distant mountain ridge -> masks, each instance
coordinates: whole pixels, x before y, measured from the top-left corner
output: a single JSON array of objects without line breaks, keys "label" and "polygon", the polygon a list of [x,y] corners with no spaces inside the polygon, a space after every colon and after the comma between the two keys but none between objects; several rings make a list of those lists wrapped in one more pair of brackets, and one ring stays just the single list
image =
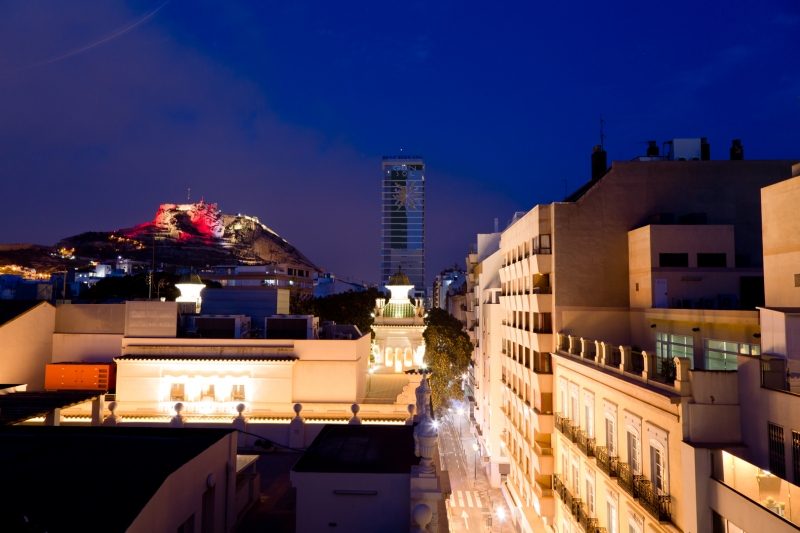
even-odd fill
[{"label": "distant mountain ridge", "polygon": [[112,260],[120,256],[140,261],[152,260],[154,241],[156,263],[175,266],[200,266],[242,262],[249,263],[291,263],[322,271],[296,248],[254,217],[241,214],[225,214],[218,209],[217,204],[201,202],[192,204],[161,204],[153,221],[144,223],[131,228],[106,232],[88,232],[63,239],[55,246],[59,249],[74,250],[73,255],[77,258],[91,258],[95,260]]}]

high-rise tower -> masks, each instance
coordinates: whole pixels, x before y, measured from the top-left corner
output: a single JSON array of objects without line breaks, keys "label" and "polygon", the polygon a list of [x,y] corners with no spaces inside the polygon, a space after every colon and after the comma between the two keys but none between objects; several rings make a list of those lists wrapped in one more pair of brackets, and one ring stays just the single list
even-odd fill
[{"label": "high-rise tower", "polygon": [[415,297],[425,297],[425,166],[422,156],[383,156],[382,167],[381,284],[387,284],[391,276],[400,268],[414,286]]}]

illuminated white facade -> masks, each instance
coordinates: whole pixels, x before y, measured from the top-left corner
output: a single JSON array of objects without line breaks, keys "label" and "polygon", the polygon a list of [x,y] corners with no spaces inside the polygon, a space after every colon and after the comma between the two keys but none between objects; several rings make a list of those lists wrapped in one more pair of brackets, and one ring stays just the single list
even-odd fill
[{"label": "illuminated white facade", "polygon": [[195,303],[196,309],[196,313],[200,312],[202,303],[201,292],[205,287],[198,275],[192,272],[182,276],[176,286],[180,290],[181,294],[175,301],[178,302]]},{"label": "illuminated white facade", "polygon": [[401,372],[420,367],[423,363],[425,348],[423,333],[425,329],[424,318],[425,311],[422,300],[417,298],[413,304],[409,299],[409,293],[414,287],[404,273],[399,272],[391,276],[390,281],[386,286],[391,295],[388,302],[384,299],[377,299],[374,313],[375,317],[372,328],[375,333],[372,349],[375,371],[379,373]]}]

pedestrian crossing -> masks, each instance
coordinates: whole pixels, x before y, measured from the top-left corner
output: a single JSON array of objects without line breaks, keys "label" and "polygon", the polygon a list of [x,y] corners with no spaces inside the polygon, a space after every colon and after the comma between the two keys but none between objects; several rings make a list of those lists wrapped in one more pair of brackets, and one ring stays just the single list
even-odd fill
[{"label": "pedestrian crossing", "polygon": [[482,508],[483,506],[480,497],[479,491],[453,491],[450,497],[450,507],[467,507],[471,508],[473,507]]}]

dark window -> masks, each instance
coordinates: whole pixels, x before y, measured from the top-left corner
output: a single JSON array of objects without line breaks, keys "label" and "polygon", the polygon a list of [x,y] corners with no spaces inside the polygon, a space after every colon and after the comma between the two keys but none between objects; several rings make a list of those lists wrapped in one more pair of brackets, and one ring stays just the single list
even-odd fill
[{"label": "dark window", "polygon": [[186,521],[177,528],[177,533],[195,533],[195,516],[193,513]]},{"label": "dark window", "polygon": [[688,253],[659,253],[659,267],[689,267]]},{"label": "dark window", "polygon": [[679,217],[679,224],[684,225],[707,225],[707,213],[690,213]]},{"label": "dark window", "polygon": [[727,266],[725,253],[697,253],[697,267],[725,267]]},{"label": "dark window", "polygon": [[794,484],[800,484],[800,432],[796,431],[792,431],[792,446],[793,462],[793,466]]},{"label": "dark window", "polygon": [[750,254],[735,254],[735,266],[738,268],[747,268],[751,266]]},{"label": "dark window", "polygon": [[786,479],[785,470],[785,454],[784,431],[782,427],[772,423],[768,423],[769,451],[769,462],[770,472],[783,479]]},{"label": "dark window", "polygon": [[764,306],[765,302],[764,276],[742,276],[740,279],[740,309],[745,310],[753,310],[759,306]]}]

